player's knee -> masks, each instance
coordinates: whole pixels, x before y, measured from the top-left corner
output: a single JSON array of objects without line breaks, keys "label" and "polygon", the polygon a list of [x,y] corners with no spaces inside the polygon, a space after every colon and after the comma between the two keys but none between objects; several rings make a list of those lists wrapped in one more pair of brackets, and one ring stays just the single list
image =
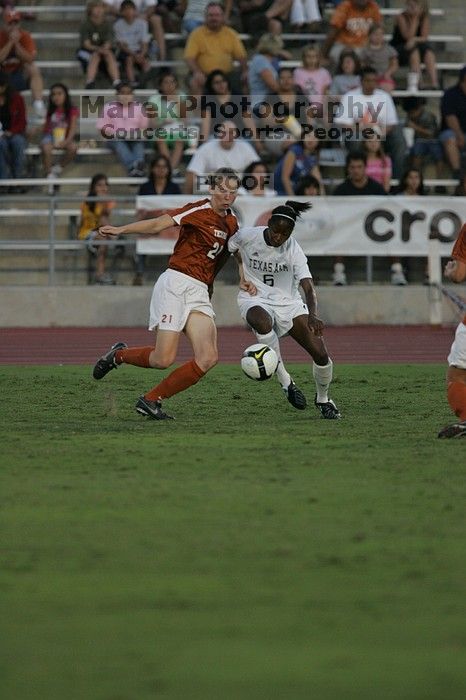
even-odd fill
[{"label": "player's knee", "polygon": [[218,360],[218,354],[215,350],[211,350],[198,357],[195,358],[196,363],[203,372],[207,372],[211,369],[217,364]]},{"label": "player's knee", "polygon": [[161,353],[156,351],[152,351],[149,357],[149,364],[151,368],[158,369],[166,369],[170,367],[174,362],[176,358],[176,353],[169,352]]},{"label": "player's knee", "polygon": [[256,310],[254,308],[249,310],[246,316],[246,320],[256,333],[263,335],[270,333],[273,327],[273,323],[271,317],[261,309]]},{"label": "player's knee", "polygon": [[272,330],[272,322],[266,321],[258,321],[257,323],[251,324],[257,334],[261,335],[265,335],[271,332]]}]

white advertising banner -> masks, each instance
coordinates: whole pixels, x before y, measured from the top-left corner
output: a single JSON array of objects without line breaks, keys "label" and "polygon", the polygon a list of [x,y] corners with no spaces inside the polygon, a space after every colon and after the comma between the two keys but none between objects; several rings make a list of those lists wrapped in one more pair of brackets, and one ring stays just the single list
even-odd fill
[{"label": "white advertising banner", "polygon": [[[438,239],[440,255],[448,257],[462,224],[466,221],[466,199],[459,197],[433,197],[373,196],[359,197],[350,196],[346,197],[294,197],[299,201],[312,201],[312,209],[298,220],[293,234],[308,256],[344,255],[349,256],[427,256],[429,239]],[[238,196],[234,208],[240,226],[266,225],[272,209],[286,202],[287,197],[264,197]],[[149,215],[159,216],[164,210],[182,206],[190,200],[195,201],[203,197],[184,195],[171,196],[138,196],[136,206],[139,211],[146,210]],[[169,254],[173,249],[175,238],[160,237],[138,239],[137,252],[143,254]]]}]

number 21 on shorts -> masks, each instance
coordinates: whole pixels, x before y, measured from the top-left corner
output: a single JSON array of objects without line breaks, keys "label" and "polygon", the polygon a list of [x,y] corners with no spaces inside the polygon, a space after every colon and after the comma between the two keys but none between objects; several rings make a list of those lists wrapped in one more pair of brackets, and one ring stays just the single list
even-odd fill
[{"label": "number 21 on shorts", "polygon": [[165,323],[171,324],[172,322],[172,318],[173,318],[172,314],[162,314],[161,321],[162,324]]}]

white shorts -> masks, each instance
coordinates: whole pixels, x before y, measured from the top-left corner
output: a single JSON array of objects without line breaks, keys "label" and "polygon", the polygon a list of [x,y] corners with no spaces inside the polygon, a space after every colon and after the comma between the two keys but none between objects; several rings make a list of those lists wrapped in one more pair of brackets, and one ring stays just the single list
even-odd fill
[{"label": "white shorts", "polygon": [[451,366],[455,366],[466,371],[466,326],[464,323],[460,323],[456,329],[455,338],[448,356],[448,364]]},{"label": "white shorts", "polygon": [[308,315],[308,307],[301,299],[293,301],[284,305],[274,305],[259,297],[255,297],[248,294],[247,299],[241,292],[238,296],[238,304],[241,316],[247,323],[247,312],[251,307],[258,306],[264,309],[272,317],[273,327],[278,337],[286,335],[292,327],[294,318],[303,315]]},{"label": "white shorts", "polygon": [[184,328],[191,312],[198,311],[214,319],[215,315],[209,298],[207,285],[202,282],[180,272],[168,268],[158,279],[154,286],[150,304],[150,311],[149,330],[159,329],[181,332]]}]

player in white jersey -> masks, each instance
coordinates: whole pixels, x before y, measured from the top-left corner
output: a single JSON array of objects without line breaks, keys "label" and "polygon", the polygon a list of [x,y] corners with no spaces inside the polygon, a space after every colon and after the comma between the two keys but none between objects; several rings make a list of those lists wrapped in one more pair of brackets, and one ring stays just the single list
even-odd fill
[{"label": "player in white jersey", "polygon": [[[313,360],[313,374],[316,386],[315,404],[325,419],[340,419],[340,413],[334,403],[327,395],[332,378],[333,366],[322,337],[324,324],[317,314],[317,301],[311,274],[303,251],[295,239],[291,237],[297,219],[303,211],[308,210],[311,205],[287,200],[285,205],[274,208],[266,227],[242,227],[228,242],[229,250],[236,256],[240,272],[240,291],[238,295],[238,303],[241,315],[254,332],[258,341],[274,349],[279,359],[277,377],[290,403],[297,409],[305,409],[307,404],[304,394],[296,385],[284,366],[280,353],[279,338],[288,334],[309,353]],[[306,302],[301,297],[299,287],[303,290]]]}]

